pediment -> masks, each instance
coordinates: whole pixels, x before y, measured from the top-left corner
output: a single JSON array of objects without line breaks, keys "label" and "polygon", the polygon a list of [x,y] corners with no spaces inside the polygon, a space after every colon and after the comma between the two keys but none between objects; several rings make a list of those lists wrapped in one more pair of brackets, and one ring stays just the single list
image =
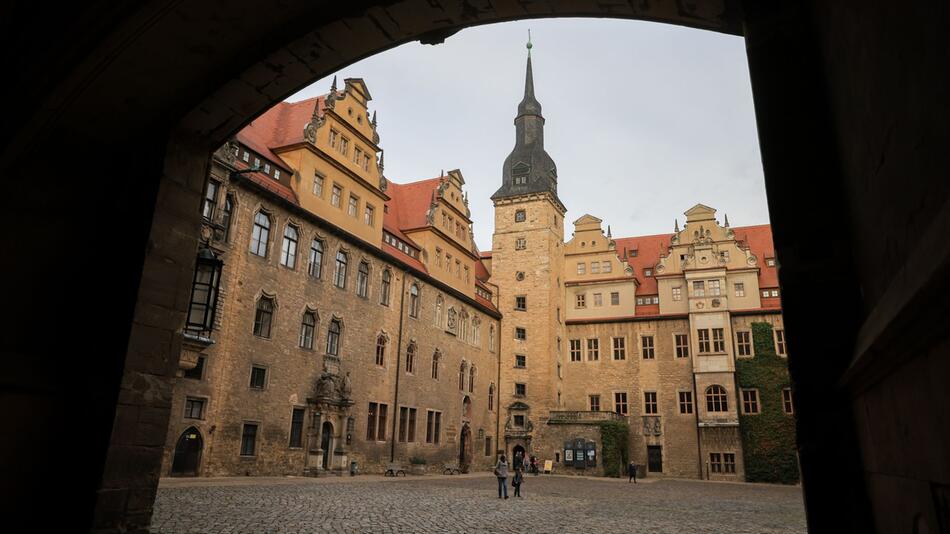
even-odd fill
[{"label": "pediment", "polygon": [[585,214],[574,222],[574,225],[596,224],[599,225],[602,223],[602,220],[589,214]]},{"label": "pediment", "polygon": [[511,171],[512,175],[521,175],[528,174],[532,166],[524,162],[518,162],[513,166]]},{"label": "pediment", "polygon": [[687,217],[687,222],[714,219],[716,213],[715,209],[700,203],[694,206],[684,213]]},{"label": "pediment", "polygon": [[509,405],[508,409],[511,410],[520,410],[525,411],[529,409],[529,407],[526,403],[518,401],[517,401]]}]

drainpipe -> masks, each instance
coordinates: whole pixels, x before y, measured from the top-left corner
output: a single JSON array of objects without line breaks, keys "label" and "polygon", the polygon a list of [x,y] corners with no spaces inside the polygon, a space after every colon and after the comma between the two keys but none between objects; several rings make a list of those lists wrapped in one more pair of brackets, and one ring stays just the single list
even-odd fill
[{"label": "drainpipe", "polygon": [[398,333],[397,348],[395,356],[396,363],[395,368],[395,385],[393,401],[393,409],[391,413],[392,421],[390,462],[394,462],[396,441],[396,425],[398,417],[398,396],[399,390],[400,368],[402,349],[403,331],[405,312],[404,308],[405,300],[407,271],[403,271],[402,275],[402,287],[400,295],[400,313]]}]

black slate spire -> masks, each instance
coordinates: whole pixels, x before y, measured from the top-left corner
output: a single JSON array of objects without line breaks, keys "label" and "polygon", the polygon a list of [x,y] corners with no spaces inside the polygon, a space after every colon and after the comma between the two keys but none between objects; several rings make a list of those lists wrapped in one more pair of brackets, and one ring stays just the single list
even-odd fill
[{"label": "black slate spire", "polygon": [[532,193],[550,192],[557,196],[557,176],[556,165],[543,148],[543,128],[545,120],[541,114],[541,106],[535,96],[531,58],[532,45],[529,37],[524,96],[518,107],[518,113],[514,121],[516,132],[515,147],[506,159],[503,166],[503,184],[491,198],[495,199]]}]

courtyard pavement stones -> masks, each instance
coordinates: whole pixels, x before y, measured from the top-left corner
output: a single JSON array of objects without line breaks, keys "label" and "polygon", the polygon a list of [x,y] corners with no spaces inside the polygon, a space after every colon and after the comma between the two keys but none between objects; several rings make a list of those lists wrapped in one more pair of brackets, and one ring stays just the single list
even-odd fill
[{"label": "courtyard pavement stones", "polygon": [[154,533],[522,533],[629,533],[636,532],[678,533],[698,532],[761,533],[806,532],[801,487],[650,478],[633,485],[625,479],[543,475],[526,477],[521,499],[498,500],[496,480],[489,473],[452,476],[433,475],[399,478],[365,475],[354,477],[258,477],[161,479],[151,526]]}]

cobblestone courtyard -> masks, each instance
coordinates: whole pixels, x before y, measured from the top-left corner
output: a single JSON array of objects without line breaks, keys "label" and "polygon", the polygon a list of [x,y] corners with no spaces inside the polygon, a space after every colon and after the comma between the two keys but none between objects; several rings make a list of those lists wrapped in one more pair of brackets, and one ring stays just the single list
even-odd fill
[{"label": "cobblestone courtyard", "polygon": [[742,533],[806,532],[801,488],[793,487],[652,479],[633,486],[626,481],[556,476],[529,477],[523,487],[524,499],[498,500],[495,479],[489,475],[412,477],[391,479],[374,476],[317,479],[287,478],[165,479],[159,487],[151,531],[172,533],[237,532],[247,533],[364,532],[368,533],[523,532],[542,533],[719,532]]}]

